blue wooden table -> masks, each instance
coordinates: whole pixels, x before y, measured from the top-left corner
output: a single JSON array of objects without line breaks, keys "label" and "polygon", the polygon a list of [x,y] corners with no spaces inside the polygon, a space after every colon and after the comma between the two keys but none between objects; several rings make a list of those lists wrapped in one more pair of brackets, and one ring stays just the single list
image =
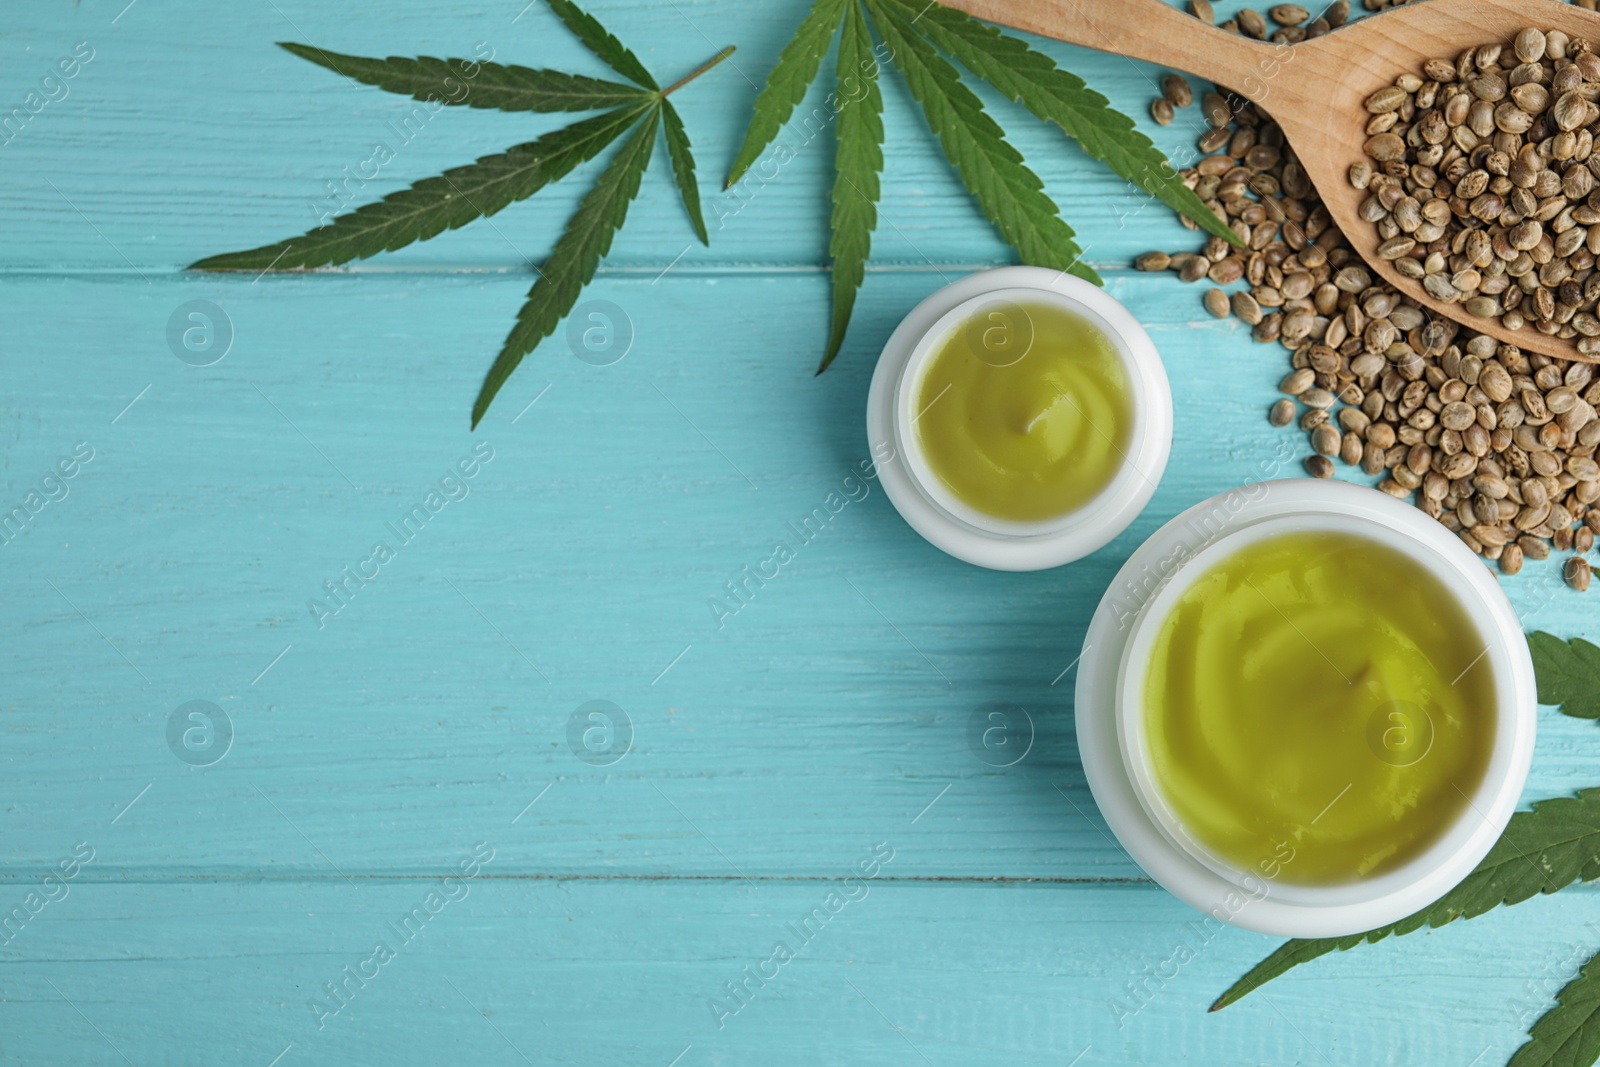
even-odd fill
[{"label": "blue wooden table", "polygon": [[[813,378],[827,323],[826,197],[832,143],[791,130],[795,159],[743,200],[717,192],[759,85],[801,14],[796,2],[596,0],[595,11],[660,74],[675,77],[732,42],[738,54],[678,96],[698,149],[713,245],[694,244],[661,159],[586,300],[615,304],[634,335],[624,359],[596,367],[555,336],[527,361],[475,435],[466,418],[481,377],[590,170],[486,222],[340,273],[262,278],[190,275],[186,262],[302,232],[347,188],[361,202],[555,126],[556,119],[448,109],[400,134],[409,103],[310,66],[272,44],[296,39],[355,54],[473,55],[602,74],[542,4],[410,0],[368,9],[303,0],[217,5],[188,0],[46,0],[10,6],[0,38],[0,114],[39,91],[45,102],[0,144],[1,511],[37,497],[27,530],[0,546],[4,849],[0,856],[0,1063],[37,1064],[936,1064],[1486,1064],[1502,1062],[1600,938],[1596,895],[1584,887],[1440,931],[1321,960],[1221,1014],[1204,1013],[1213,996],[1277,942],[1238,930],[1209,937],[1116,846],[1088,793],[1072,730],[1072,667],[1091,611],[1121,560],[1159,524],[1192,502],[1275,469],[1293,475],[1305,444],[1264,419],[1286,354],[1202,313],[1196,290],[1127,268],[1138,251],[1194,248],[1195,237],[1017,110],[1000,112],[1117,295],[1150,325],[1178,400],[1173,460],[1153,504],[1125,535],[1084,562],[1036,575],[985,572],[947,558],[912,534],[874,484],[847,481],[866,454],[862,409],[875,354],[901,315],[941,283],[1011,259],[960,188],[895,76],[886,79],[889,160],[877,244],[849,343],[833,371]],[[1544,711],[1528,800],[1600,783],[1595,727]],[[1591,607],[1535,564],[1506,584],[1530,627],[1596,638]],[[848,503],[730,618],[710,605],[835,491]],[[1157,71],[1120,59],[1049,46],[1129,113],[1144,115]],[[1027,756],[1009,766],[969,740],[974,715],[1009,705]],[[1194,141],[1194,108],[1157,136],[1170,151]],[[349,183],[380,142],[395,150],[380,173]],[[221,309],[184,350],[196,300]],[[43,82],[76,55],[75,78]]]}]

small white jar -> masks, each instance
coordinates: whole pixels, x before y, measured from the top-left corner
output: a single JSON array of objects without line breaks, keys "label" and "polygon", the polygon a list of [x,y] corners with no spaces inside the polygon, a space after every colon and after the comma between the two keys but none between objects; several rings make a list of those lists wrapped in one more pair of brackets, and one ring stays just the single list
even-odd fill
[{"label": "small white jar", "polygon": [[[1089,786],[1109,826],[1137,864],[1174,895],[1223,922],[1281,937],[1331,937],[1363,932],[1398,920],[1432,903],[1466,877],[1495,843],[1516,807],[1531,763],[1538,706],[1532,661],[1518,618],[1492,574],[1453,534],[1417,509],[1374,490],[1335,481],[1296,479],[1256,483],[1212,498],[1179,515],[1146,540],[1119,572],[1091,620],[1078,668],[1076,714],[1079,747]],[[1326,886],[1283,884],[1212,855],[1181,826],[1152,778],[1143,733],[1143,682],[1156,633],[1179,597],[1215,564],[1253,542],[1287,531],[1325,531],[1358,534],[1402,553],[1453,592],[1484,645],[1482,659],[1494,677],[1495,732],[1484,777],[1455,821],[1432,846],[1393,871],[1354,883]]]},{"label": "small white jar", "polygon": [[[1037,267],[1008,267],[973,274],[932,294],[908,314],[887,342],[874,373],[868,399],[867,432],[874,457],[893,456],[893,461],[879,461],[879,478],[892,503],[911,526],[935,546],[962,560],[991,569],[1023,571],[1054,567],[1081,558],[1108,543],[1134,520],[1153,495],[1168,460],[1173,428],[1172,398],[1167,376],[1152,340],[1127,309],[1097,286],[1062,272]],[[981,513],[959,500],[930,468],[915,430],[915,405],[927,367],[953,331],[969,323],[988,306],[1051,303],[1086,320],[1112,342],[1124,368],[1131,392],[1133,424],[1121,466],[1103,490],[1085,504],[1061,516],[1038,522],[1014,522]]]}]

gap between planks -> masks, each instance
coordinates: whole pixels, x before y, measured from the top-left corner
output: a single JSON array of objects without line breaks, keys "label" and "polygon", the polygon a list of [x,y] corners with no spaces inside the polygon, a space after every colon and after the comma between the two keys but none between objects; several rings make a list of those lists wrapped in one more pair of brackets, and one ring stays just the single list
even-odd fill
[{"label": "gap between planks", "polygon": [[[73,881],[75,885],[123,886],[177,883],[249,883],[300,884],[314,882],[342,883],[346,882],[395,883],[439,880],[440,872],[424,870],[339,874],[321,871],[205,872],[157,871],[93,877],[87,868]],[[476,881],[531,882],[745,883],[786,884],[821,884],[837,882],[839,875],[765,875],[632,873],[483,873],[478,874]],[[1123,886],[1155,886],[1151,878],[1135,876],[1024,876],[928,875],[924,876],[881,876],[873,881],[875,885],[927,886],[934,885],[989,886],[1020,885],[1058,885],[1100,887]],[[0,886],[27,885],[37,881],[37,871],[0,874]]]},{"label": "gap between planks", "polygon": [[[147,265],[143,272],[125,268],[21,268],[0,266],[0,277],[19,280],[94,279],[114,280],[137,277],[141,282],[162,281],[192,285],[198,281],[219,281],[246,276],[247,272],[195,272],[168,266]],[[526,266],[455,264],[443,263],[391,267],[367,263],[354,268],[336,267],[281,272],[273,278],[326,277],[355,277],[508,276],[524,282],[532,273]],[[729,262],[710,262],[674,267],[670,272],[673,277],[751,277],[832,274],[829,264],[768,264]],[[1016,265],[1010,262],[890,263],[867,265],[866,274],[916,274],[969,273]],[[595,277],[656,279],[664,273],[660,262],[601,266]],[[1126,263],[1090,263],[1102,276],[1173,277],[1172,272],[1140,272]]]}]

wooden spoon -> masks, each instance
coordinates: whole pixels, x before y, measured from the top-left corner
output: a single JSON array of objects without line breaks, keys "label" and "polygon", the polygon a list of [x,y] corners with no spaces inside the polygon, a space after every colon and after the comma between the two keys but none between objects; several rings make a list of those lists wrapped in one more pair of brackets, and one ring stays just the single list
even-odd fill
[{"label": "wooden spoon", "polygon": [[1580,355],[1573,342],[1542,334],[1531,328],[1512,331],[1495,319],[1472,317],[1459,305],[1438,301],[1375,254],[1379,239],[1376,227],[1357,216],[1366,194],[1348,183],[1349,166],[1365,157],[1366,98],[1404,73],[1420,73],[1425,60],[1454,60],[1466,49],[1489,43],[1509,44],[1519,29],[1559,30],[1600,46],[1600,14],[1549,0],[1429,0],[1364,18],[1320,37],[1289,46],[1257,41],[1212,28],[1160,0],[939,0],[943,4],[988,21],[1071,43],[1185,71],[1228,87],[1262,107],[1279,124],[1339,229],[1368,266],[1388,283],[1422,305],[1472,329],[1525,349],[1568,360],[1600,363],[1600,358]]}]

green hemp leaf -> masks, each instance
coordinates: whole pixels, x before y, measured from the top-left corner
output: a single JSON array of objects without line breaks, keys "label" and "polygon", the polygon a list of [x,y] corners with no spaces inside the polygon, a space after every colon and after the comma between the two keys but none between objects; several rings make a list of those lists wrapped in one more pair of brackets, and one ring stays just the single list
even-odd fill
[{"label": "green hemp leaf", "polygon": [[845,26],[840,40],[838,90],[841,99],[854,99],[859,86],[859,100],[841,112],[838,120],[835,183],[832,193],[830,254],[833,260],[833,316],[827,347],[820,369],[826,369],[842,347],[859,287],[862,283],[876,221],[883,157],[882,97],[872,53],[871,34],[859,4],[850,3],[847,10]]},{"label": "green hemp leaf", "polygon": [[191,269],[211,271],[289,271],[336,265],[397,249],[494,214],[557,181],[621,140],[622,144],[572,215],[483,383],[472,410],[471,424],[474,429],[516,367],[570,312],[621,228],[652,158],[657,134],[663,129],[675,180],[697,238],[708,244],[688,133],[668,96],[727,58],[735,50],[731,46],[663,90],[635,55],[570,0],[546,0],[580,42],[631,84],[566,73],[476,60],[392,57],[377,59],[344,55],[301,44],[283,43],[285,50],[354,80],[431,103],[512,111],[576,112],[606,109],[600,114],[421,181],[288,240],[199,260]]},{"label": "green hemp leaf", "polygon": [[1545,632],[1534,632],[1528,639],[1536,670],[1539,702],[1559,706],[1562,713],[1577,718],[1600,719],[1600,647],[1576,637],[1568,643]]},{"label": "green hemp leaf", "polygon": [[[815,0],[754,102],[754,114],[725,184],[737,184],[773,142],[816,78],[834,36],[839,36],[836,84],[827,106],[838,117],[830,249],[833,262],[833,313],[819,373],[827,369],[841,349],[870,250],[883,163],[882,100],[877,80],[881,66],[895,65],[951,164],[984,215],[1026,264],[1057,268],[1099,284],[1100,278],[1083,260],[1083,249],[1037,177],[962,79],[951,59],[1039,118],[1057,125],[1092,157],[1212,233],[1238,245],[1238,236],[1189,189],[1158,149],[1101,95],[1021,40],[929,0]],[[871,46],[874,28],[883,44]]]},{"label": "green hemp leaf", "polygon": [[1533,810],[1514,814],[1499,841],[1468,877],[1436,902],[1406,918],[1371,931],[1336,938],[1292,939],[1262,961],[1219,997],[1209,1010],[1221,1010],[1295,967],[1333,951],[1349,949],[1364,942],[1375,943],[1391,935],[1404,935],[1426,927],[1441,927],[1459,918],[1473,918],[1501,905],[1511,905],[1600,876],[1600,788],[1590,788],[1573,797],[1555,798],[1534,804]]},{"label": "green hemp leaf", "polygon": [[1557,1005],[1538,1020],[1530,1030],[1530,1039],[1513,1056],[1507,1067],[1586,1067],[1600,1059],[1600,954],[1584,964],[1579,974],[1557,994]]}]

